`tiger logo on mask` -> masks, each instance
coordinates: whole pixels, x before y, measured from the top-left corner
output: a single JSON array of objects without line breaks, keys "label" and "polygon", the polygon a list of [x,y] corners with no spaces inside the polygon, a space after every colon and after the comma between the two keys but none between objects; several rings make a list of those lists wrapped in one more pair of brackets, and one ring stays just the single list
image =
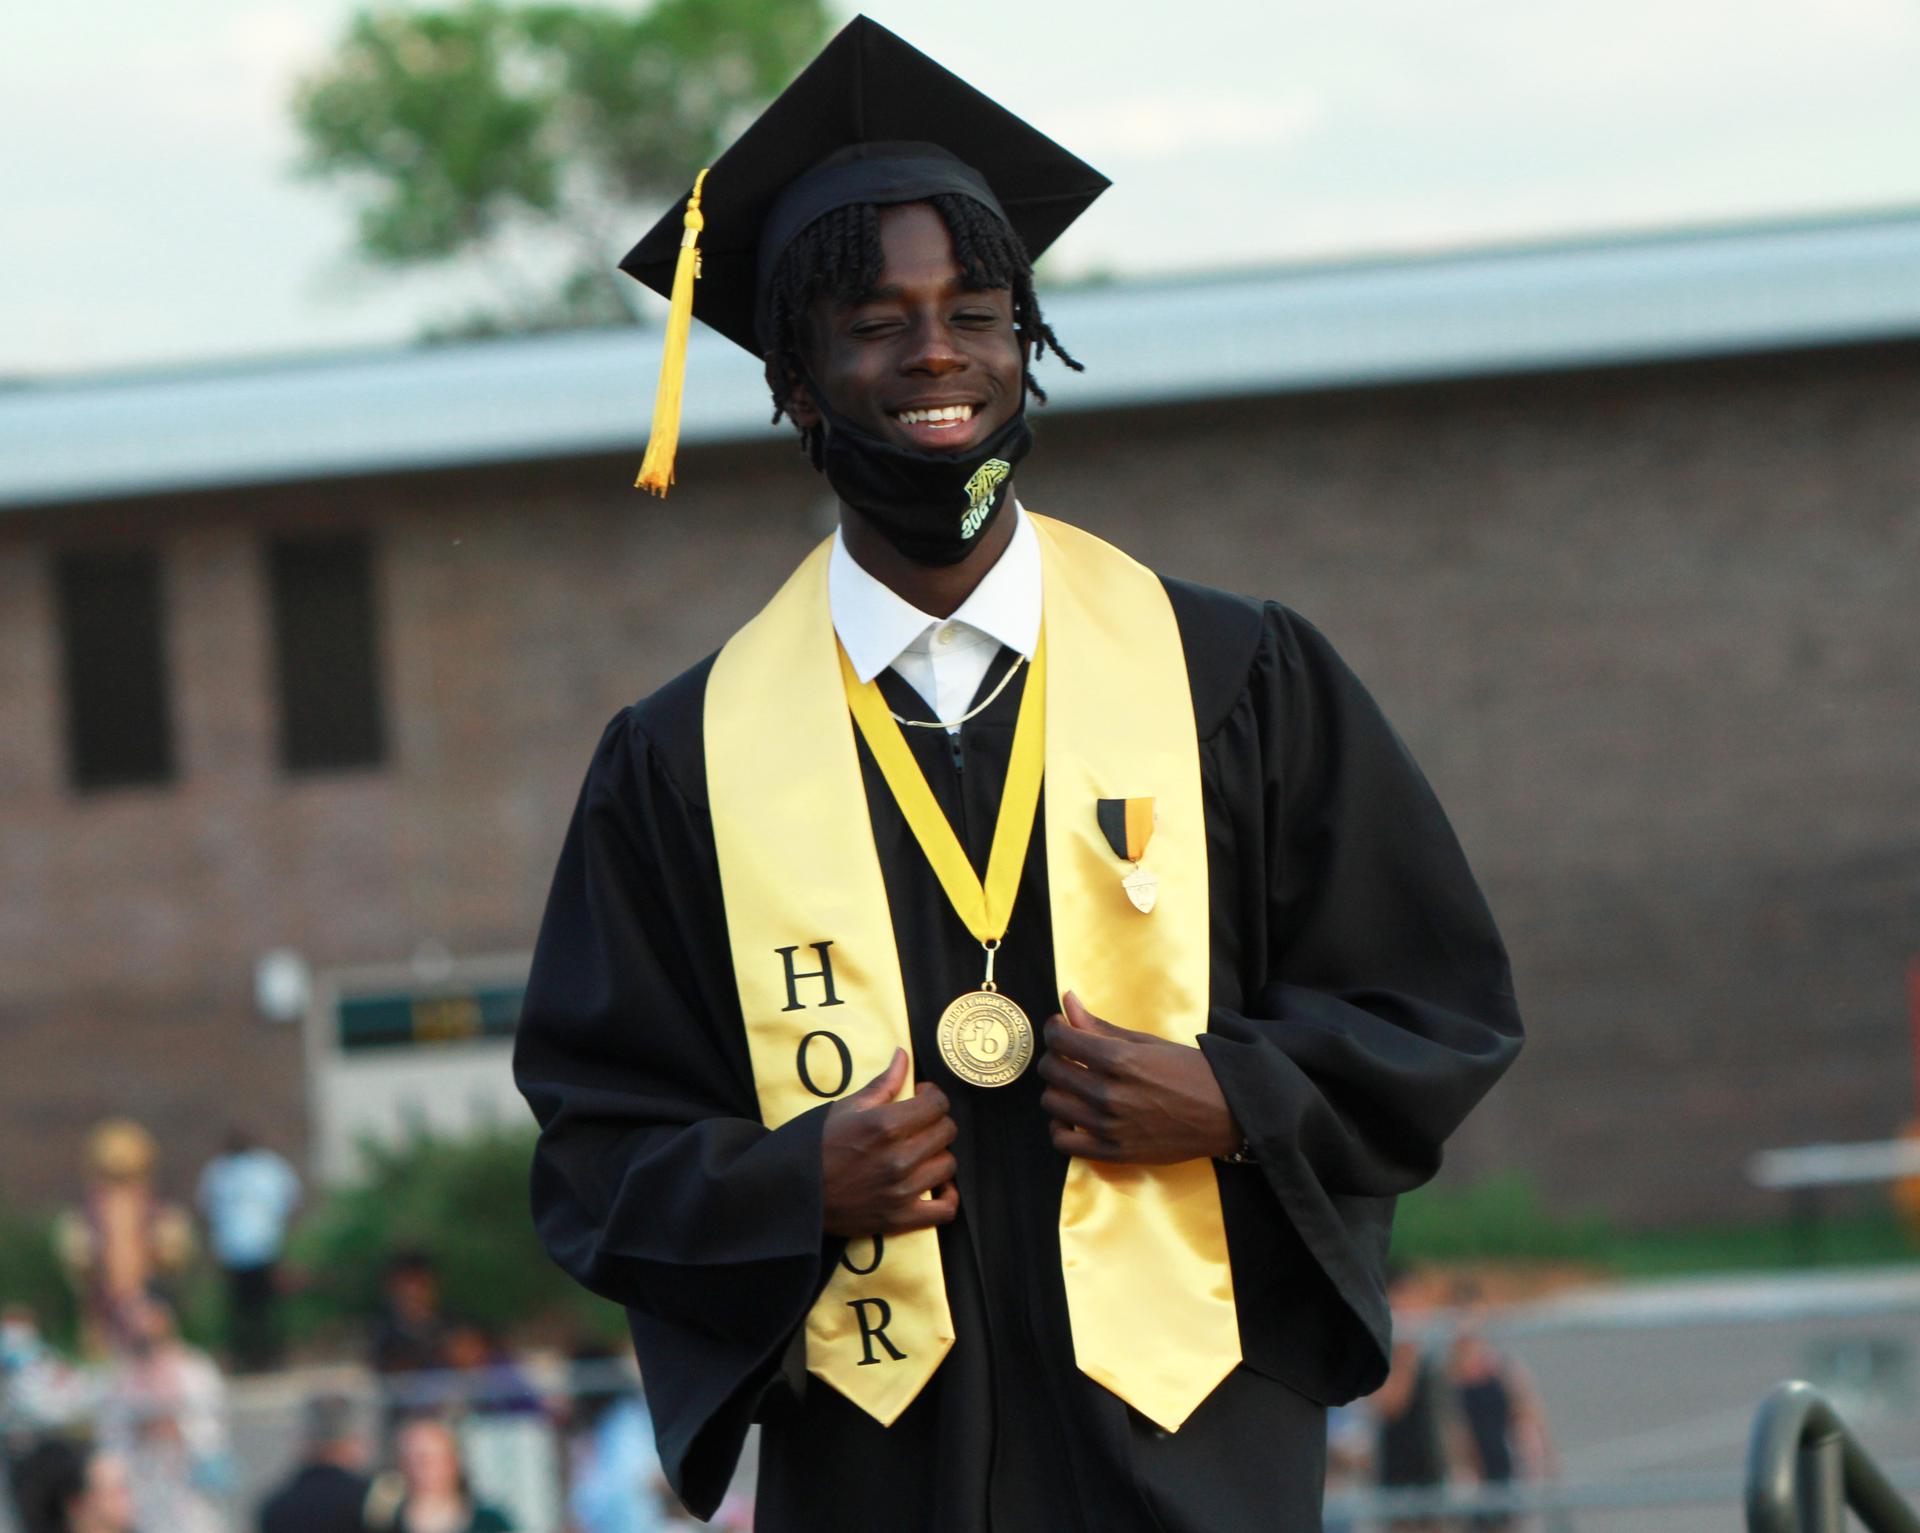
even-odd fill
[{"label": "tiger logo on mask", "polygon": [[991,458],[982,464],[967,481],[964,488],[970,503],[961,520],[961,538],[968,541],[976,535],[992,511],[995,494],[1012,472],[1012,465],[1000,458]]}]

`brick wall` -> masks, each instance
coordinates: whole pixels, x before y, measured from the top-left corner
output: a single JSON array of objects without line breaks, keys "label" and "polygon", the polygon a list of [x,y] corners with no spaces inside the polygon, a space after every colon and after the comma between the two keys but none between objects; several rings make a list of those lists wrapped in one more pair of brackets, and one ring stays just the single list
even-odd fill
[{"label": "brick wall", "polygon": [[[1859,349],[1764,360],[1046,419],[1021,485],[1028,504],[1088,525],[1166,571],[1284,600],[1323,627],[1376,692],[1437,784],[1508,932],[1534,1040],[1520,1067],[1458,1142],[1453,1175],[1521,1163],[1556,1200],[1652,1219],[1760,1207],[1738,1172],[1753,1147],[1888,1133],[1913,1106],[1901,970],[1920,945],[1920,435],[1920,351]],[[298,1038],[252,1014],[251,964],[267,947],[293,946],[318,966],[398,960],[429,938],[463,954],[526,948],[580,775],[601,726],[617,708],[720,644],[827,525],[820,487],[789,448],[690,452],[665,506],[627,491],[630,463],[597,461],[179,497],[0,518],[0,1041],[0,1197],[66,1197],[84,1128],[109,1107],[135,1112],[161,1133],[178,1186],[236,1115],[295,1152],[304,1133]],[[75,796],[64,787],[50,552],[125,537],[163,548],[180,780],[170,786]],[[288,780],[276,765],[263,543],[270,531],[341,524],[374,532],[392,761],[383,770]]]}]

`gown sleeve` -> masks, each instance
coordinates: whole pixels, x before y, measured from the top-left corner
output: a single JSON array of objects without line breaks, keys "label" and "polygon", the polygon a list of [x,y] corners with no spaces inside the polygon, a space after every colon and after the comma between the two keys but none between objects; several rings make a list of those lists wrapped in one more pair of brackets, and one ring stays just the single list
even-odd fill
[{"label": "gown sleeve", "polygon": [[709,1516],[724,1494],[749,1423],[824,1278],[819,1109],[769,1132],[760,1122],[739,1013],[708,815],[675,781],[664,752],[629,709],[610,724],[593,758],[562,850],[536,948],[515,1046],[515,1078],[541,1126],[530,1184],[535,1227],[552,1258],[584,1286],[626,1307],[668,1479],[695,1514]]},{"label": "gown sleeve", "polygon": [[[1295,1291],[1316,1289],[1328,1299],[1316,1326],[1281,1328],[1308,1390],[1331,1404],[1375,1388],[1387,1371],[1391,1337],[1383,1274],[1395,1197],[1426,1182],[1440,1167],[1443,1143],[1516,1057],[1522,1029],[1505,949],[1448,821],[1426,779],[1367,691],[1317,630],[1282,607],[1268,606],[1246,691],[1223,726],[1236,836],[1260,850],[1258,866],[1243,870],[1250,886],[1242,944],[1241,1007],[1215,1006],[1202,1045],[1249,1145],[1259,1174],[1316,1273]],[[1246,1184],[1224,1185],[1251,1168],[1225,1167],[1222,1192],[1245,1207]]]}]

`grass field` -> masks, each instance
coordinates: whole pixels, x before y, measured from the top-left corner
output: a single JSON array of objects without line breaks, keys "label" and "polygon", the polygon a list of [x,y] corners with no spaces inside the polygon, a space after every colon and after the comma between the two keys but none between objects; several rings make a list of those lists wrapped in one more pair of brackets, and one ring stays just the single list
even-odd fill
[{"label": "grass field", "polygon": [[1425,1188],[1402,1200],[1395,1230],[1394,1253],[1405,1261],[1449,1264],[1515,1262],[1581,1267],[1618,1278],[1657,1277],[1724,1272],[1785,1270],[1819,1264],[1860,1266],[1920,1260],[1920,1244],[1883,1199],[1836,1200],[1811,1226],[1787,1214],[1764,1221],[1635,1230],[1618,1229],[1602,1216],[1552,1210],[1526,1177],[1507,1173],[1466,1186]]}]

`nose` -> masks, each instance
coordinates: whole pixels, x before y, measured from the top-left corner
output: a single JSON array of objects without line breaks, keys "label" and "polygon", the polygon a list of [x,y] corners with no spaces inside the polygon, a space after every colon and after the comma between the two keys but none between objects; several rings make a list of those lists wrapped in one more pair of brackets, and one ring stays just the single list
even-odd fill
[{"label": "nose", "polygon": [[966,353],[956,342],[952,329],[940,315],[923,317],[910,332],[910,344],[902,354],[901,370],[906,373],[940,377],[966,368],[968,364]]}]

